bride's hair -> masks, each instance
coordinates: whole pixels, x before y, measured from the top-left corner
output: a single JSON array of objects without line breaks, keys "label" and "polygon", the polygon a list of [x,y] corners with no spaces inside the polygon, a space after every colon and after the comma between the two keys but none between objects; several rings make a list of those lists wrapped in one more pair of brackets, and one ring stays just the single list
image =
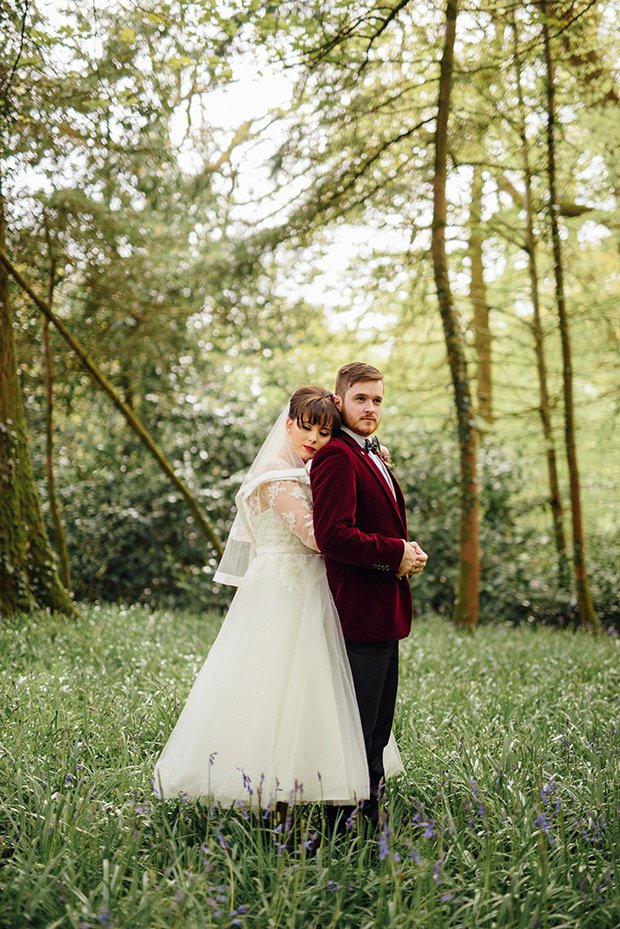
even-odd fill
[{"label": "bride's hair", "polygon": [[332,392],[324,388],[316,386],[303,386],[294,392],[290,399],[288,414],[289,418],[300,424],[304,422],[312,425],[317,424],[331,429],[333,434],[339,430],[341,423],[340,414],[333,400]]}]

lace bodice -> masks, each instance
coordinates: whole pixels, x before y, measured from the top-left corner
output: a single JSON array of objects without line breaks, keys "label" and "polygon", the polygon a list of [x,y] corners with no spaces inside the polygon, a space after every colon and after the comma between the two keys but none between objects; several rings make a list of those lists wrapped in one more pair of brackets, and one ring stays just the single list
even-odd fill
[{"label": "lace bodice", "polygon": [[[310,485],[290,478],[270,480],[259,485],[253,492],[248,501],[251,522],[258,552],[261,548],[280,549],[284,552],[298,552],[304,554],[317,551],[313,528],[312,513],[312,499]],[[270,466],[270,470],[279,470],[288,469],[288,465],[276,459]]]}]

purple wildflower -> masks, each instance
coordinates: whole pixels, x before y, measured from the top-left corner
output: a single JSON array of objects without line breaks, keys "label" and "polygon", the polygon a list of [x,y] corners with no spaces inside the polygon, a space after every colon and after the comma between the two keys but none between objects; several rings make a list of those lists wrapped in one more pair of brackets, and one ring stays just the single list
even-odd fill
[{"label": "purple wildflower", "polygon": [[245,772],[243,768],[237,769],[241,771],[244,789],[246,790],[251,798],[254,792],[251,785],[251,779]]},{"label": "purple wildflower", "polygon": [[163,800],[164,796],[163,789],[160,784],[156,785],[154,779],[150,777],[149,781],[152,791],[159,800]]},{"label": "purple wildflower", "polygon": [[388,841],[388,836],[384,833],[380,833],[379,838],[380,860],[383,861],[387,858],[389,852]]},{"label": "purple wildflower", "polygon": [[414,861],[416,865],[421,866],[422,864],[422,860],[418,851],[417,847],[413,847],[409,854],[410,858]]},{"label": "purple wildflower", "polygon": [[539,813],[535,820],[534,826],[535,825],[541,828],[544,833],[548,836],[550,842],[553,842],[554,840],[552,832],[551,824],[542,813]]},{"label": "purple wildflower", "polygon": [[278,856],[282,855],[286,848],[286,840],[282,841],[282,834],[284,829],[283,824],[279,823],[274,830],[273,833],[274,844],[278,850]]},{"label": "purple wildflower", "polygon": [[318,834],[315,830],[309,834],[308,838],[304,841],[303,845],[307,851],[313,851],[317,842]]},{"label": "purple wildflower", "polygon": [[350,814],[346,821],[346,828],[349,833],[355,834],[357,827],[357,818],[358,808],[354,808]]}]

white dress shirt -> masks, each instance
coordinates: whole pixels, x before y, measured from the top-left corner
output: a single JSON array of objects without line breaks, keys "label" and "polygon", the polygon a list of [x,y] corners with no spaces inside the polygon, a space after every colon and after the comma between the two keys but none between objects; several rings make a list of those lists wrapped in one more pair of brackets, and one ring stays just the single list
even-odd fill
[{"label": "white dress shirt", "polygon": [[[372,452],[366,452],[370,457],[373,464],[378,468],[385,480],[394,497],[396,496],[392,479],[389,470],[381,458]],[[342,426],[340,431],[345,432],[357,442],[360,447],[364,450],[365,442],[367,437],[359,435],[351,430],[346,426]]]}]

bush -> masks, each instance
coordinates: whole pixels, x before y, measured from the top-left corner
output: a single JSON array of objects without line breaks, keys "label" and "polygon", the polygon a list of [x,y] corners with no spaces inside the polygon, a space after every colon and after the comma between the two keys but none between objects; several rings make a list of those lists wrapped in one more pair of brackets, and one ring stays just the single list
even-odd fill
[{"label": "bush", "polygon": [[[124,446],[119,450],[118,438],[110,435],[107,440],[87,449],[88,467],[77,470],[75,462],[60,464],[57,472],[58,491],[63,509],[74,592],[78,600],[141,603],[152,606],[203,609],[227,605],[232,589],[213,586],[212,578],[219,559],[188,510],[187,503],[141,446],[124,434]],[[192,417],[189,427],[175,429],[172,440],[162,440],[162,448],[174,448],[174,465],[196,496],[221,540],[226,537],[240,481],[264,435],[265,426],[234,411],[228,416],[208,411]]]},{"label": "bush", "polygon": [[[481,622],[534,622],[563,626],[578,623],[578,611],[572,583],[569,589],[561,583],[556,552],[549,519],[549,532],[541,531],[535,524],[547,520],[547,501],[532,496],[518,455],[511,457],[504,450],[487,442],[479,450],[481,575],[479,616]],[[458,578],[459,499],[459,465],[456,444],[440,433],[420,430],[397,460],[396,473],[407,499],[410,536],[416,538],[429,554],[429,565],[414,583],[414,604],[421,613],[429,609],[446,616],[452,615]],[[603,624],[620,629],[620,597],[616,580],[620,539],[603,537],[594,540],[587,555],[594,600]],[[531,518],[542,513],[542,520]]]},{"label": "bush", "polygon": [[[58,468],[58,482],[67,522],[67,535],[75,595],[81,600],[138,602],[157,607],[200,609],[224,608],[230,601],[232,589],[213,584],[217,558],[190,515],[185,502],[140,446],[126,440],[122,450],[111,435],[106,441],[88,449],[89,468],[76,477],[76,467],[67,463]],[[546,500],[533,497],[519,458],[487,442],[479,451],[481,558],[480,621],[569,625],[579,621],[574,591],[561,585],[552,533],[537,528],[549,521]],[[458,574],[459,491],[457,446],[445,433],[421,430],[398,437],[394,443],[395,472],[407,499],[410,536],[417,539],[430,555],[428,567],[413,583],[415,609],[421,612],[433,611],[448,617],[452,614]],[[272,415],[269,410],[259,422],[242,407],[225,415],[204,411],[187,422],[167,422],[168,440],[161,444],[175,449],[175,463],[202,503],[222,541],[226,537],[241,476],[255,455]],[[620,539],[599,537],[589,546],[588,561],[593,596],[603,624],[620,629],[620,596],[617,583]]]}]

